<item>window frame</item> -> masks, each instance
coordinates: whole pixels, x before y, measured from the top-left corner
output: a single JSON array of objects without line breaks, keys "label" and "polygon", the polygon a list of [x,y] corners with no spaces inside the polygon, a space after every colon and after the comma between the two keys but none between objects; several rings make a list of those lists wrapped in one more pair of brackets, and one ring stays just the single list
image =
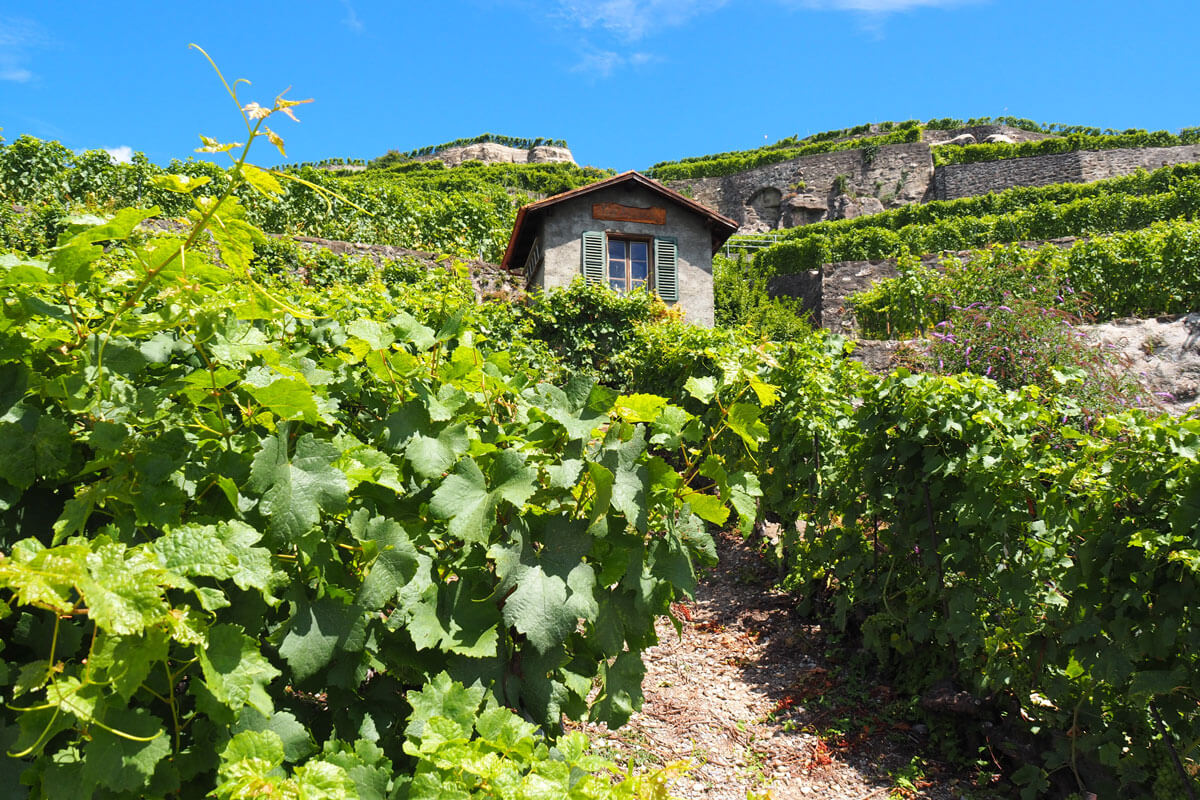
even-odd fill
[{"label": "window frame", "polygon": [[[604,256],[604,281],[606,286],[621,294],[628,294],[638,288],[643,288],[650,292],[655,292],[654,247],[655,236],[645,234],[632,234],[616,231],[605,231]],[[633,287],[631,248],[628,246],[635,242],[645,244],[647,269],[645,281],[642,287]],[[619,241],[625,243],[624,278],[614,278],[610,271],[612,260],[610,248],[613,241]],[[613,286],[613,280],[624,280],[624,287]]]}]

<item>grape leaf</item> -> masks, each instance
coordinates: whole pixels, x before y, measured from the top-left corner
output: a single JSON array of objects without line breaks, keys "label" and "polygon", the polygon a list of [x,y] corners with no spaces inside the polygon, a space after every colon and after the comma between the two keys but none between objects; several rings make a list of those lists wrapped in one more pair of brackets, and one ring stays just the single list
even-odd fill
[{"label": "grape leaf", "polygon": [[705,520],[719,525],[724,524],[730,513],[729,509],[718,496],[695,492],[684,494],[683,500],[690,506],[693,513]]},{"label": "grape leaf", "polygon": [[0,477],[17,488],[24,489],[32,485],[37,477],[49,477],[59,474],[68,464],[71,453],[71,440],[68,427],[59,420],[40,414],[28,414],[19,422],[0,422]]},{"label": "grape leaf", "polygon": [[359,591],[357,603],[367,610],[380,610],[415,576],[419,564],[417,550],[403,528],[394,521],[378,517],[370,520],[361,535],[356,532],[356,538],[364,542],[375,542],[379,549],[378,555],[370,567]]},{"label": "grape leaf", "polygon": [[346,333],[350,336],[366,342],[372,350],[388,350],[395,341],[394,335],[380,323],[374,320],[364,318],[360,318],[351,322],[346,328]]},{"label": "grape leaf", "polygon": [[339,512],[345,505],[348,490],[346,475],[331,464],[341,455],[338,449],[307,434],[298,439],[294,458],[288,455],[288,424],[280,425],[277,436],[261,439],[261,448],[252,463],[249,486],[263,495],[259,507],[269,519],[269,529],[293,542],[297,541],[319,522],[322,511]]},{"label": "grape leaf", "polygon": [[317,748],[307,728],[298,721],[294,714],[282,711],[268,717],[251,708],[244,708],[230,731],[235,735],[243,731],[272,731],[279,737],[283,746],[284,760],[289,763],[297,763],[315,753]]},{"label": "grape leaf", "polygon": [[331,598],[324,598],[313,603],[303,602],[289,622],[279,650],[280,655],[287,661],[295,680],[302,681],[317,674],[341,652],[358,652],[364,646],[366,621],[361,607],[345,604]]},{"label": "grape leaf", "polygon": [[127,550],[124,545],[112,542],[103,536],[92,542],[92,551],[87,557],[88,575],[79,582],[80,593],[89,610],[89,617],[100,629],[119,635],[133,635],[166,620],[169,610],[164,595],[168,574],[142,549]]},{"label": "grape leaf", "polygon": [[727,421],[729,428],[741,437],[750,451],[758,451],[759,443],[766,440],[768,433],[768,429],[760,420],[761,409],[754,405],[746,403],[734,403],[729,410]]},{"label": "grape leaf", "polygon": [[239,626],[228,624],[218,624],[208,631],[206,645],[197,651],[207,689],[218,701],[235,710],[248,705],[269,717],[275,710],[266,686],[281,674],[259,651],[255,641],[245,634]]},{"label": "grape leaf", "polygon": [[417,474],[425,478],[437,478],[449,471],[470,446],[465,422],[444,428],[435,439],[418,434],[411,439],[405,449],[405,457],[413,467]]},{"label": "grape leaf", "polygon": [[602,721],[613,728],[623,725],[642,704],[642,693],[641,686],[645,673],[645,666],[638,653],[631,651],[624,651],[619,654],[611,665],[602,665],[603,687],[590,715],[593,720]]},{"label": "grape leaf", "polygon": [[170,738],[166,734],[161,721],[142,709],[132,710],[121,709],[108,712],[104,720],[105,725],[117,731],[150,741],[138,741],[117,735],[99,726],[93,726],[91,733],[91,740],[84,749],[83,776],[85,780],[97,783],[116,792],[127,792],[141,794],[153,775],[157,764],[170,753]]},{"label": "grape leaf", "polygon": [[280,797],[282,793],[276,794],[273,789],[280,779],[272,773],[283,764],[285,756],[283,743],[278,734],[270,730],[257,731],[242,731],[231,738],[221,754],[221,761],[218,774],[220,782],[215,793],[223,799],[266,795]]},{"label": "grape leaf", "polygon": [[277,377],[269,383],[262,385],[250,382],[249,378],[242,385],[258,404],[269,410],[280,419],[301,419],[310,423],[321,421],[323,417],[314,398],[313,388],[303,381],[287,377]]},{"label": "grape leaf", "polygon": [[454,473],[445,479],[433,496],[430,509],[436,516],[450,520],[449,533],[468,542],[487,542],[493,525],[497,505],[501,498],[520,508],[535,490],[536,472],[525,465],[522,455],[514,450],[504,450],[496,459],[492,469],[492,490],[488,490],[485,477],[476,462],[468,457],[461,460]]},{"label": "grape leaf", "polygon": [[242,590],[258,590],[268,602],[274,604],[273,590],[284,576],[272,568],[270,550],[256,546],[262,535],[248,524],[235,520],[214,525],[184,525],[174,529],[154,542],[154,547],[165,568],[177,574],[190,577],[205,576],[221,580],[231,580]]},{"label": "grape leaf", "polygon": [[654,422],[667,404],[667,399],[655,395],[642,394],[620,395],[615,402],[615,409],[617,414],[628,422]]},{"label": "grape leaf", "polygon": [[684,384],[684,390],[693,397],[702,403],[706,404],[710,402],[715,394],[716,390],[715,380],[712,376],[702,377],[690,376]]},{"label": "grape leaf", "polygon": [[503,609],[505,621],[527,637],[539,652],[546,653],[561,644],[575,627],[577,621],[574,614],[567,611],[567,594],[565,581],[555,576],[547,575],[538,565],[524,570],[515,590],[508,598]]},{"label": "grape leaf", "polygon": [[485,693],[481,686],[465,687],[442,672],[426,683],[421,690],[408,692],[406,697],[413,710],[405,730],[406,736],[420,741],[427,722],[434,717],[441,717],[456,723],[461,736],[469,737],[473,731],[476,715]]}]

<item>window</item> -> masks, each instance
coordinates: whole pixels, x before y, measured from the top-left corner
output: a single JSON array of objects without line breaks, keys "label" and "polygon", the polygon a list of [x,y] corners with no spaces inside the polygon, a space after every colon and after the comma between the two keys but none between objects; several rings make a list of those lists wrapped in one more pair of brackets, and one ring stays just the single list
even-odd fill
[{"label": "window", "polygon": [[588,283],[605,284],[622,293],[641,286],[652,288],[665,302],[673,303],[679,300],[678,271],[678,245],[673,237],[635,238],[597,231],[585,231],[582,235],[581,250],[582,272]]},{"label": "window", "polygon": [[645,287],[649,284],[651,272],[650,253],[650,242],[646,240],[628,239],[609,237],[607,252],[607,279],[610,287],[619,292],[625,293],[635,289]]}]

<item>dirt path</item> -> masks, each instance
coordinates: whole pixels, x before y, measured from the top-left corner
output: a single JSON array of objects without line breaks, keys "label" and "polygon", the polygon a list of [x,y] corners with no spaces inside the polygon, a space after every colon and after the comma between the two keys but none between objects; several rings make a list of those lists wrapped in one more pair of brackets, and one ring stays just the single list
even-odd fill
[{"label": "dirt path", "polygon": [[660,644],[646,651],[645,705],[629,724],[614,733],[601,726],[584,726],[589,735],[619,763],[645,767],[687,760],[692,766],[672,787],[673,797],[718,800],[821,798],[876,800],[893,797],[982,800],[1002,795],[977,786],[966,774],[957,774],[921,754],[927,750],[923,725],[907,723],[891,690],[826,659],[826,637],[817,626],[803,623],[791,610],[793,598],[774,588],[774,571],[754,550],[733,536],[718,538],[720,565],[702,581],[695,603],[675,607],[684,625],[681,638],[667,621],[659,622]]}]

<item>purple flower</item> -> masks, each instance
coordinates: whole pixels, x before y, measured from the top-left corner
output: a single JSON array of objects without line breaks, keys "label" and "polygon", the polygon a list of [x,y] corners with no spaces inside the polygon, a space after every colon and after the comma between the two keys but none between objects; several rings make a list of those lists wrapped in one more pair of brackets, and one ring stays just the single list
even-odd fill
[{"label": "purple flower", "polygon": [[1009,307],[1004,305],[1000,305],[998,309],[1009,313],[1013,313],[1013,310]]},{"label": "purple flower", "polygon": [[985,373],[985,376],[990,376],[993,370],[993,366],[989,365]]}]

